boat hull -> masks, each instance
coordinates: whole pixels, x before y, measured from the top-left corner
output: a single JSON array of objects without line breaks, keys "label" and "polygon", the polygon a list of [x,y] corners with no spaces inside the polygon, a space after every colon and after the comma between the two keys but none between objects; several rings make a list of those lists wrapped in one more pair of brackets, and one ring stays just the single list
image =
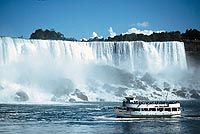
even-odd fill
[{"label": "boat hull", "polygon": [[131,111],[123,110],[116,108],[114,109],[116,110],[114,110],[116,114],[117,117],[124,118],[160,118],[165,117],[165,118],[169,117],[167,118],[176,117],[181,117],[181,111],[170,111],[172,112],[164,111],[161,112],[159,111],[154,112],[156,111]]}]

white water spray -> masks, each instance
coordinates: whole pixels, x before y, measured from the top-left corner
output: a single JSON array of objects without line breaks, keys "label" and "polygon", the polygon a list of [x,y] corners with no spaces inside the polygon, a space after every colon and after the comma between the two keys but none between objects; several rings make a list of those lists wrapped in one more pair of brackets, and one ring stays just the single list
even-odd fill
[{"label": "white water spray", "polygon": [[[143,72],[148,72],[152,74],[157,74],[171,67],[175,67],[180,70],[186,70],[187,68],[185,52],[184,47],[184,43],[175,41],[171,42],[145,42],[141,41],[125,42],[76,42],[66,41],[44,40],[34,40],[4,37],[0,37],[0,74],[1,72],[0,81],[0,85],[3,85],[3,88],[9,90],[13,90],[13,94],[11,96],[18,90],[27,90],[28,95],[32,94],[33,90],[45,94],[46,92],[50,97],[52,91],[50,81],[62,78],[67,78],[72,79],[76,86],[85,88],[87,86],[84,86],[87,76],[85,73],[90,71],[90,66],[97,65],[107,65],[132,73],[136,71]],[[20,85],[21,87],[14,86],[14,87],[6,85],[5,82],[11,84],[11,83]],[[0,98],[0,102],[2,98],[6,98],[0,90],[0,96],[4,96]],[[44,101],[48,100],[48,99],[44,97]],[[22,88],[29,88],[28,90]]]}]

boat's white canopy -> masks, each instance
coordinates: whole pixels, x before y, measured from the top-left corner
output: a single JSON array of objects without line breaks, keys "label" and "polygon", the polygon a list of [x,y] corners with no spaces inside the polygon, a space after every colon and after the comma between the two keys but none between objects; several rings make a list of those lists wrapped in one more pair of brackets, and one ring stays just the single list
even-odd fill
[{"label": "boat's white canopy", "polygon": [[124,98],[127,100],[136,100],[136,96],[128,96]]}]

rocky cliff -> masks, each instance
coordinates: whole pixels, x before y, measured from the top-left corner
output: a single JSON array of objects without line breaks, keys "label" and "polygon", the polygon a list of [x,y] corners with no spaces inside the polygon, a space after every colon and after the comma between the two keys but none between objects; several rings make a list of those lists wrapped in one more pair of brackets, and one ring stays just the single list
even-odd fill
[{"label": "rocky cliff", "polygon": [[200,65],[200,40],[194,40],[192,41],[186,41],[184,42],[186,53],[187,62],[189,67],[199,67]]}]

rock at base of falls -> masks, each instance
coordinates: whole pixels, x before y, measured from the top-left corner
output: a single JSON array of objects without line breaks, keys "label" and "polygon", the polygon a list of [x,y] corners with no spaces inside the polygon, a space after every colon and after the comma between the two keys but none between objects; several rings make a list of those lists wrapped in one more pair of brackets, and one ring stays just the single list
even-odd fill
[{"label": "rock at base of falls", "polygon": [[88,101],[88,97],[82,92],[78,89],[76,89],[74,93],[71,95],[74,95],[78,97],[80,99],[84,101]]},{"label": "rock at base of falls", "polygon": [[101,98],[96,98],[96,100],[100,102],[104,102],[105,100]]},{"label": "rock at base of falls", "polygon": [[189,100],[189,98],[194,99],[200,99],[200,91],[198,90],[192,89],[192,90],[188,88],[184,87],[183,88],[182,86],[180,90],[176,89],[173,89],[172,93],[176,95],[177,96],[184,98],[188,98]]},{"label": "rock at base of falls", "polygon": [[162,90],[166,91],[170,91],[170,88],[165,88]]},{"label": "rock at base of falls", "polygon": [[200,99],[200,91],[194,90],[194,89],[188,92],[192,95],[190,97],[194,99]]},{"label": "rock at base of falls", "polygon": [[152,93],[157,96],[162,96],[162,95],[155,92]]},{"label": "rock at base of falls", "polygon": [[28,93],[26,93],[23,91],[20,91],[16,92],[14,99],[17,101],[27,101],[29,98],[27,94]]},{"label": "rock at base of falls", "polygon": [[170,84],[166,82],[164,82],[163,85],[164,88],[170,88]]},{"label": "rock at base of falls", "polygon": [[181,90],[177,90],[179,91],[173,92],[173,93],[178,96],[185,98],[186,96],[186,92]]},{"label": "rock at base of falls", "polygon": [[133,87],[137,89],[141,89],[146,91],[147,86],[148,87],[145,82],[144,82],[140,80],[135,80],[135,82],[134,80],[132,84],[133,86]]},{"label": "rock at base of falls", "polygon": [[71,98],[70,97],[69,102],[75,102],[77,101],[73,98]]},{"label": "rock at base of falls", "polygon": [[147,84],[152,85],[156,80],[156,79],[152,77],[149,73],[145,73],[145,74],[141,79],[141,80],[146,82]]},{"label": "rock at base of falls", "polygon": [[55,96],[54,95],[51,99],[51,101],[57,101],[57,97]]},{"label": "rock at base of falls", "polygon": [[157,91],[161,92],[162,91],[158,86],[154,85],[151,86]]}]

